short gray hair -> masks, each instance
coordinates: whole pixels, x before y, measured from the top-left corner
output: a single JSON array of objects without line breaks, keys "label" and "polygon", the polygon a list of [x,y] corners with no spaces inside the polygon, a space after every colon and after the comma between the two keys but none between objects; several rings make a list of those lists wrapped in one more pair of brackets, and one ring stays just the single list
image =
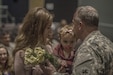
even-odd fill
[{"label": "short gray hair", "polygon": [[74,16],[74,19],[78,20],[82,20],[80,21],[84,22],[85,25],[92,26],[98,26],[99,20],[99,16],[97,10],[91,6],[80,6],[82,7],[78,7]]}]

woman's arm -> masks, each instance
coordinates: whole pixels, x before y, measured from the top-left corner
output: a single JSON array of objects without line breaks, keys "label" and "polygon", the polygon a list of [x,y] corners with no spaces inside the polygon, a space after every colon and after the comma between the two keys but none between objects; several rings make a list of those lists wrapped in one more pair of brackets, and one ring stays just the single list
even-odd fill
[{"label": "woman's arm", "polygon": [[24,54],[24,51],[20,50],[22,51],[18,51],[15,55],[14,65],[15,75],[25,75],[24,63],[22,58],[21,55],[22,54]]}]

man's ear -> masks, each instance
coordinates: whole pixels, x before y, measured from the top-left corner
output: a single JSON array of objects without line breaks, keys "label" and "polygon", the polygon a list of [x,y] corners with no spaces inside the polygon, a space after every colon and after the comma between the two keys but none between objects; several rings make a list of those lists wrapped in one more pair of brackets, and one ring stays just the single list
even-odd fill
[{"label": "man's ear", "polygon": [[79,29],[77,30],[81,30],[82,26],[82,22],[80,22],[78,26]]},{"label": "man's ear", "polygon": [[84,22],[80,21],[79,24],[79,30],[83,30],[86,26],[85,26]]}]

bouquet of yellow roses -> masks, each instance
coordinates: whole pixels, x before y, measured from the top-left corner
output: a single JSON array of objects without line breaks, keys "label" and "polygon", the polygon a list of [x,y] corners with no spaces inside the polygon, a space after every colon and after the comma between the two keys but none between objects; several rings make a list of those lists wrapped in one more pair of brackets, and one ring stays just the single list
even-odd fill
[{"label": "bouquet of yellow roses", "polygon": [[49,60],[56,68],[57,64],[56,60],[53,55],[49,54],[46,50],[41,47],[36,47],[33,49],[29,48],[28,47],[25,51],[24,63],[25,65],[29,65],[29,64],[33,66],[40,64],[44,64],[46,60]]}]

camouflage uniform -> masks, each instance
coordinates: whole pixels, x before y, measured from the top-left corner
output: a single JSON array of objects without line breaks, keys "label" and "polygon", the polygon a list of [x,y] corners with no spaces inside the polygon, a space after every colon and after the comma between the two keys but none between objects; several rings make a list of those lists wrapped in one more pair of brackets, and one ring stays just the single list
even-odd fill
[{"label": "camouflage uniform", "polygon": [[88,35],[85,39],[81,45],[78,49],[76,53],[73,65],[73,71],[72,75],[113,75],[113,71],[112,73],[113,69],[113,43],[103,35],[99,32],[101,31],[94,31]]}]

